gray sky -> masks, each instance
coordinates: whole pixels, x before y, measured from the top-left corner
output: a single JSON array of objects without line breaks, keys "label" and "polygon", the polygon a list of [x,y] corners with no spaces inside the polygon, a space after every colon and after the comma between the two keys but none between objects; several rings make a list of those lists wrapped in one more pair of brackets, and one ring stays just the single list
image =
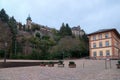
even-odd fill
[{"label": "gray sky", "polygon": [[31,17],[33,22],[44,25],[46,25],[53,28],[59,29],[62,23],[68,23],[70,26],[71,27],[75,26],[80,25],[82,29],[83,29],[87,32],[85,33],[90,33],[100,29],[115,28],[120,32],[120,0],[0,0],[0,9],[4,8],[9,16],[14,16],[15,18],[18,22],[22,22],[22,24],[26,23],[26,19],[28,16],[29,13]]}]

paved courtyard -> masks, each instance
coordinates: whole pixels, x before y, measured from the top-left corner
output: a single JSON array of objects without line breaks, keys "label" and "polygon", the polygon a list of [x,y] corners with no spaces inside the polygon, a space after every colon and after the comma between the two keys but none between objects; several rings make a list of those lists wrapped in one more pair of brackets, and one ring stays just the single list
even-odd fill
[{"label": "paved courtyard", "polygon": [[[49,66],[43,67],[38,66],[24,67],[8,68],[1,68],[0,71],[0,80],[120,80],[120,69],[116,69],[116,66],[117,60],[112,60],[111,63],[111,68],[108,60],[107,65],[107,69],[105,69],[105,61],[103,60],[72,60],[70,61],[75,61],[75,62],[77,66],[76,68],[68,68],[68,66],[69,60],[66,60],[65,62],[64,60],[65,66],[66,67],[62,68],[57,67],[57,65],[56,63],[55,67],[47,67]],[[84,67],[83,65],[84,63]]]}]

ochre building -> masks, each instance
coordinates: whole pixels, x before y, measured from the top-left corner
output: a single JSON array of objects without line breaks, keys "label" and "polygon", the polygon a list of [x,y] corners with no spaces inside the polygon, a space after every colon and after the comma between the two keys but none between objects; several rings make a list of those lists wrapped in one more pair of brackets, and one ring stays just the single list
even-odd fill
[{"label": "ochre building", "polygon": [[90,57],[94,59],[105,59],[109,58],[114,59],[119,59],[120,57],[120,36],[119,32],[115,29],[104,29],[88,34],[89,40],[89,45]]}]

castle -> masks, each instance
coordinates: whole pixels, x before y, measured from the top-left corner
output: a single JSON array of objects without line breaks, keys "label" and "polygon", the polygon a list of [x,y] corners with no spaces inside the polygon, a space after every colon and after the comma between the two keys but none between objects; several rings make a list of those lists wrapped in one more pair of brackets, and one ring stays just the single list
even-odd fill
[{"label": "castle", "polygon": [[32,23],[32,20],[30,16],[31,15],[29,15],[26,20],[26,24],[24,25],[22,25],[22,24],[18,22],[17,24],[17,28],[19,32],[26,33],[24,32],[29,32],[33,34],[35,36],[36,33],[40,33],[40,35],[49,35],[50,37],[51,33],[51,29],[53,29],[46,26],[34,23],[33,21]]},{"label": "castle", "polygon": [[31,30],[32,24],[31,26],[32,21],[30,15],[29,15],[26,20],[26,29]]},{"label": "castle", "polygon": [[80,37],[84,35],[85,34],[84,30],[79,27],[81,26],[76,26],[78,27],[73,27],[72,30],[72,34],[76,37]]},{"label": "castle", "polygon": [[30,15],[29,15],[26,20],[26,25],[22,25],[19,21],[17,24],[17,29],[20,30],[31,30],[32,26],[32,21]]},{"label": "castle", "polygon": [[[21,26],[23,25],[20,23],[17,24],[17,29],[21,31],[28,31],[32,32],[32,33],[35,37],[36,33],[39,33],[41,36],[46,35],[52,36],[51,31],[52,33],[52,28],[50,28],[46,26],[44,26],[39,24],[33,23],[31,18],[30,15],[29,15],[26,20],[26,25]],[[73,27],[71,28],[72,32],[72,36],[73,35],[76,37],[80,37],[84,35],[85,35],[85,34],[84,30],[79,27],[81,26],[76,26],[78,27]],[[33,30],[37,25],[37,29],[33,31]]]}]

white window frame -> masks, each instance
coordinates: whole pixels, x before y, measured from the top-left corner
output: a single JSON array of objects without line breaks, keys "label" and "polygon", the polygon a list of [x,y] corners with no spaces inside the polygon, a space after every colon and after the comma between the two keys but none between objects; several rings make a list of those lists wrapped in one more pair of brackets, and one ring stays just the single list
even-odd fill
[{"label": "white window frame", "polygon": [[96,43],[93,43],[93,48],[96,48]]},{"label": "white window frame", "polygon": [[107,33],[105,33],[105,38],[109,38],[109,34]]},{"label": "white window frame", "polygon": [[108,40],[107,42],[106,40],[105,45],[105,46],[109,46],[110,45]]},{"label": "white window frame", "polygon": [[106,50],[106,56],[110,56],[110,50]]},{"label": "white window frame", "polygon": [[102,39],[102,34],[100,34],[99,37],[99,39]]},{"label": "white window frame", "polygon": [[99,42],[99,47],[103,47],[103,46],[102,42]]},{"label": "white window frame", "polygon": [[96,35],[94,35],[93,38],[93,40],[96,40]]},{"label": "white window frame", "polygon": [[[99,54],[100,56],[104,56],[103,55],[103,51],[100,51]],[[102,55],[101,55],[101,54],[102,54]]]},{"label": "white window frame", "polygon": [[95,50],[93,53],[93,57],[96,57],[97,56],[97,52]]}]

